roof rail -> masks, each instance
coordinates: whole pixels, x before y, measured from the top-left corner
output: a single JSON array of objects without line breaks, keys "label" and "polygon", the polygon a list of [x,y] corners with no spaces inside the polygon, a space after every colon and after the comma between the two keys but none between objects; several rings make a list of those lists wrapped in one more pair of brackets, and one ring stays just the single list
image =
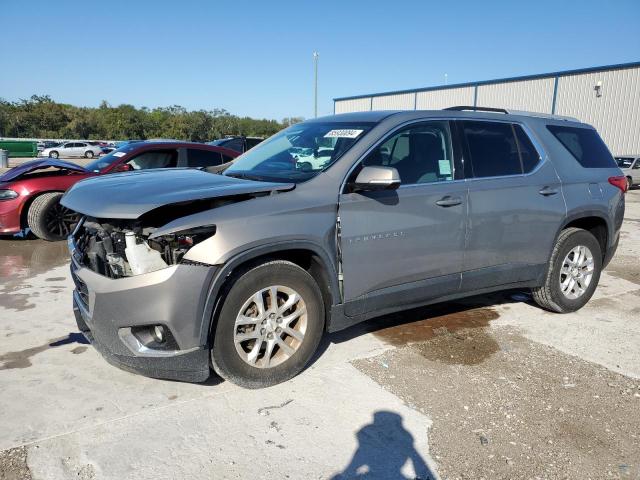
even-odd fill
[{"label": "roof rail", "polygon": [[580,122],[580,120],[574,117],[543,113],[541,112],[537,112],[514,110],[508,110],[503,108],[464,106],[451,106],[442,110],[455,111],[471,111],[490,112],[535,117],[552,119],[557,120]]},{"label": "roof rail", "polygon": [[508,114],[517,115],[529,116],[559,120],[579,122],[581,121],[575,117],[552,114],[549,114],[540,112],[536,112],[513,110],[509,110]]},{"label": "roof rail", "polygon": [[457,111],[478,111],[491,112],[507,114],[510,113],[506,109],[500,108],[485,107],[473,106],[453,106],[444,109],[444,110]]}]

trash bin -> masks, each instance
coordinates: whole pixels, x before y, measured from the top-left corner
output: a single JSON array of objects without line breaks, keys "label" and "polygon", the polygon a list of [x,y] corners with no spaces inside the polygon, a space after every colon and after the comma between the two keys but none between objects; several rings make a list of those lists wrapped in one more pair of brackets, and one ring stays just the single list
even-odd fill
[{"label": "trash bin", "polygon": [[8,150],[0,150],[0,168],[8,168],[9,166],[8,162],[9,152]]}]

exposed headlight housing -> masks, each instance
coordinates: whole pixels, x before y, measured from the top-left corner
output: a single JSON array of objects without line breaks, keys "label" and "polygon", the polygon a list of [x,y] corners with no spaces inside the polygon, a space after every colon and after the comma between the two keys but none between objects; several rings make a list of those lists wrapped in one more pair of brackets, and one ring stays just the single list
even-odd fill
[{"label": "exposed headlight housing", "polygon": [[18,193],[12,190],[8,189],[0,189],[0,201],[5,200],[9,200],[17,198],[19,195]]},{"label": "exposed headlight housing", "polygon": [[212,236],[216,233],[216,225],[207,225],[156,237],[147,241],[150,247],[161,252],[165,261],[170,264],[180,263],[183,257],[189,249]]}]

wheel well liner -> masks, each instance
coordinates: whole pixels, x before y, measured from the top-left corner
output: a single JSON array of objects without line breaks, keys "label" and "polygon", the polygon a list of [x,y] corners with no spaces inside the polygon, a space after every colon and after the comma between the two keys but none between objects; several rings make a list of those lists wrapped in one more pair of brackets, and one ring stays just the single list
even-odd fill
[{"label": "wheel well liner", "polygon": [[240,254],[227,261],[215,275],[210,285],[204,302],[201,337],[201,344],[206,345],[210,344],[219,313],[222,305],[222,300],[239,274],[259,264],[273,260],[287,260],[308,271],[318,283],[325,305],[326,318],[325,329],[328,324],[328,318],[331,311],[331,306],[340,303],[341,299],[336,270],[333,263],[325,251],[314,243],[304,241],[273,244],[257,247]]},{"label": "wheel well liner", "polygon": [[602,216],[595,214],[586,214],[586,215],[569,218],[567,220],[560,230],[561,231],[571,227],[580,228],[589,231],[597,240],[600,245],[602,257],[604,260],[608,248],[609,236],[609,226],[607,220]]}]

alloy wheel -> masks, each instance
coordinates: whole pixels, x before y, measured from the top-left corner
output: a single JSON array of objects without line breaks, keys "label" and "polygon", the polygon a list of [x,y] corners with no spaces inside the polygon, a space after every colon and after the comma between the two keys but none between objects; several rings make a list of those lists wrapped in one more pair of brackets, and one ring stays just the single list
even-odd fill
[{"label": "alloy wheel", "polygon": [[307,309],[303,298],[294,290],[288,287],[278,285],[265,288],[255,293],[245,301],[236,317],[234,331],[234,339],[236,351],[245,362],[254,367],[261,368],[271,368],[281,364],[293,355],[300,347],[304,340],[307,327]]},{"label": "alloy wheel", "polygon": [[569,299],[574,300],[580,297],[585,293],[589,286],[593,277],[594,271],[594,262],[593,255],[589,248],[582,245],[578,245],[569,251],[562,263],[559,279],[561,292]]},{"label": "alloy wheel", "polygon": [[56,203],[48,209],[45,215],[44,222],[48,231],[52,234],[60,238],[65,238],[71,233],[72,227],[78,220],[78,214],[61,205],[60,203]]}]

